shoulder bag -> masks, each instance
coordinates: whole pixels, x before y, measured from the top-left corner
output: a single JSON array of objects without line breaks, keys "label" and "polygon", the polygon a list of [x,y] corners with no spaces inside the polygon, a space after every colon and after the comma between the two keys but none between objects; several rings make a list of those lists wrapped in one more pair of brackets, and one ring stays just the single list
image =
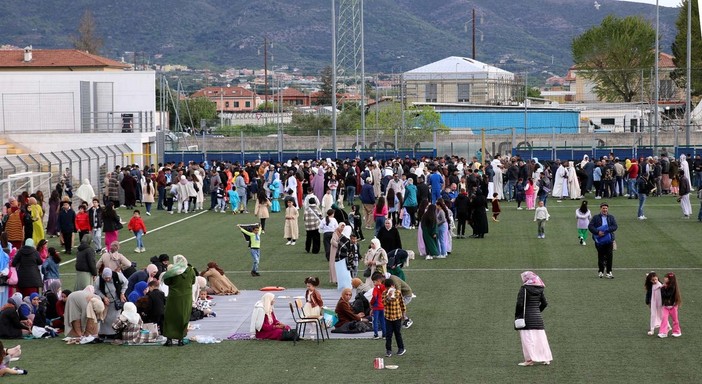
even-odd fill
[{"label": "shoulder bag", "polygon": [[515,328],[518,329],[522,329],[526,327],[525,319],[526,303],[526,299],[527,293],[525,287],[524,292],[523,315],[522,318],[515,319],[514,324]]}]

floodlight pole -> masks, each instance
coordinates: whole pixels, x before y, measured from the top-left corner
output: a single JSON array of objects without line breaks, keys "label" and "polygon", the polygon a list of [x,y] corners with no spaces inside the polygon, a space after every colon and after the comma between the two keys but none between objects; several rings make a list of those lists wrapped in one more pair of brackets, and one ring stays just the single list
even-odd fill
[{"label": "floodlight pole", "polygon": [[654,138],[653,152],[656,153],[658,149],[659,118],[659,2],[660,1],[656,0],[656,24],[655,47],[655,69],[654,92]]}]

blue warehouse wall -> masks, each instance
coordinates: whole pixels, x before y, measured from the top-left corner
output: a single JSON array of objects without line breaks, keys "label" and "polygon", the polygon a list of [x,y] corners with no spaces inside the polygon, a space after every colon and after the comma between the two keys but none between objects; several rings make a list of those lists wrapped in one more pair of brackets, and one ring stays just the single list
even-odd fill
[{"label": "blue warehouse wall", "polygon": [[[497,111],[489,110],[478,110],[474,111],[438,111],[441,115],[441,122],[450,128],[455,130],[470,129],[477,134],[483,127],[487,134],[506,134],[511,132],[512,128],[516,128],[518,132],[524,130],[524,111],[514,110]],[[555,134],[577,134],[579,125],[579,111],[564,111],[532,110],[527,112],[527,129],[529,134],[552,134],[555,129]]]}]

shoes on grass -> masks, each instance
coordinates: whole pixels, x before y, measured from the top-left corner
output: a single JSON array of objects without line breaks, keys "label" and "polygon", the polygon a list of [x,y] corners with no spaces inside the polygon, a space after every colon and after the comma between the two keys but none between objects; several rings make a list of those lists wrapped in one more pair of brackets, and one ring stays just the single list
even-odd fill
[{"label": "shoes on grass", "polygon": [[380,340],[381,338],[382,337],[378,335],[374,335],[373,340]]},{"label": "shoes on grass", "polygon": [[681,335],[681,333],[673,333],[672,336],[675,337],[680,337]]},{"label": "shoes on grass", "polygon": [[603,272],[599,272],[598,276],[599,278],[603,278],[604,277],[604,273]]},{"label": "shoes on grass", "polygon": [[519,363],[518,362],[518,366],[532,366],[534,364],[533,361],[527,361]]},{"label": "shoes on grass", "polygon": [[613,279],[614,277],[612,273],[610,272],[606,274],[606,277],[609,279]]},{"label": "shoes on grass", "polygon": [[584,244],[584,241],[583,237],[579,237],[579,244],[582,245]]},{"label": "shoes on grass", "polygon": [[392,355],[392,351],[388,350],[389,351],[386,351],[385,357],[391,357]]},{"label": "shoes on grass", "polygon": [[660,338],[667,338],[668,336],[667,334],[659,333],[658,336]]},{"label": "shoes on grass", "polygon": [[399,349],[396,354],[399,356],[401,356],[405,354],[406,353],[406,349],[402,348],[404,349]]}]

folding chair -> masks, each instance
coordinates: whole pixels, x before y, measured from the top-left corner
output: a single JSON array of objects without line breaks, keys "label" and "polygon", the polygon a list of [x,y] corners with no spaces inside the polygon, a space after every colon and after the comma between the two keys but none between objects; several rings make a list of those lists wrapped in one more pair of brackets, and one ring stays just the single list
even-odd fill
[{"label": "folding chair", "polygon": [[[319,343],[319,335],[321,335],[321,329],[317,320],[315,319],[307,319],[301,318],[295,314],[295,310],[292,303],[289,303],[290,310],[294,321],[296,325],[296,332],[298,335],[302,335],[305,333],[302,333],[307,324],[314,324],[318,331],[317,340],[318,345]],[[297,340],[293,340],[295,345],[296,341]]]},{"label": "folding chair", "polygon": [[[302,319],[313,319],[318,321],[320,330],[324,327],[328,339],[330,338],[329,333],[328,327],[322,313],[318,316],[312,316],[304,313],[304,305],[301,299],[295,299],[295,306],[297,310],[298,316]],[[322,339],[324,342],[324,335],[322,335]]]}]

